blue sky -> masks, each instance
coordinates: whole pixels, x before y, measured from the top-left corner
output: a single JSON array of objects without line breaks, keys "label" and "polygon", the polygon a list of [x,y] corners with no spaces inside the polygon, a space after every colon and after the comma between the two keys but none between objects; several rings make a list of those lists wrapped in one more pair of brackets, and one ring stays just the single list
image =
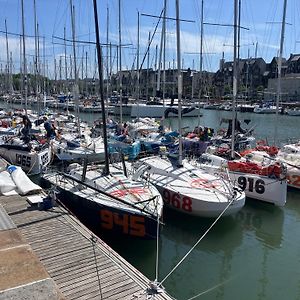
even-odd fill
[{"label": "blue sky", "polygon": [[[241,25],[250,29],[241,31],[241,57],[245,58],[249,55],[254,58],[255,52],[255,44],[257,43],[257,57],[262,57],[268,62],[278,53],[283,5],[283,0],[241,0],[242,5],[241,18]],[[67,39],[71,37],[69,0],[36,0],[38,21],[40,30],[40,35],[45,36],[46,42],[45,50],[49,76],[53,77],[54,56],[59,62],[59,57],[64,57],[64,46],[52,44],[53,35],[63,37],[63,28],[66,27]],[[163,6],[163,0],[121,0],[122,30],[122,43],[131,45],[127,48],[122,50],[122,68],[131,69],[135,58],[137,37],[137,12],[155,15],[159,15]],[[181,23],[181,39],[183,63],[183,68],[192,67],[199,68],[200,28],[200,0],[180,0],[180,12],[181,18],[196,21],[192,23]],[[232,60],[233,53],[233,28],[204,25],[204,69],[211,71],[216,71],[223,52],[226,60]],[[300,32],[299,27],[300,4],[298,0],[288,0],[287,9],[287,23],[292,24],[286,26],[284,50],[284,56],[288,57],[290,53],[300,53]],[[78,39],[94,41],[94,26],[92,4],[92,0],[73,0],[76,18],[76,35]],[[100,23],[101,41],[106,42],[107,18],[107,7],[109,10],[109,41],[114,44],[118,44],[118,0],[98,0],[98,8]],[[232,24],[233,20],[233,0],[204,0],[204,22]],[[0,30],[5,30],[4,21],[7,18],[8,32],[21,33],[21,0],[0,0]],[[167,21],[166,65],[172,67],[173,58],[176,62],[175,21]],[[141,16],[140,21],[141,61],[145,52],[149,31],[153,32],[157,19]],[[90,77],[95,73],[95,51],[92,45],[77,45],[78,63],[81,67],[81,59],[88,51],[88,71]],[[25,12],[25,30],[27,35],[34,35],[33,0],[24,0]],[[13,54],[14,68],[19,69],[19,39],[10,35],[9,42],[9,48]],[[161,25],[154,39],[150,52],[150,64],[154,65],[155,46],[160,44]],[[27,59],[30,61],[34,52],[34,38],[26,38],[26,45]],[[1,33],[0,38],[1,51],[0,56],[1,64],[5,65],[6,56],[5,45],[5,36]],[[175,17],[175,0],[168,0],[168,16]],[[114,58],[114,68],[116,68],[114,47],[112,51]],[[68,47],[68,58],[72,49]],[[105,55],[107,49],[103,49]]]}]

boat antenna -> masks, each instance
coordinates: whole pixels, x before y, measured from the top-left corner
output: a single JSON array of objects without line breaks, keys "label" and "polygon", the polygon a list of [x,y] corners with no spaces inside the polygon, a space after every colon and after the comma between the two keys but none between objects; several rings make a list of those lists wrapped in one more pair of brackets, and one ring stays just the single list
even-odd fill
[{"label": "boat antenna", "polygon": [[105,160],[105,169],[104,171],[105,175],[109,174],[108,148],[107,137],[106,122],[105,107],[104,98],[103,79],[102,64],[103,66],[101,52],[100,41],[99,26],[98,21],[97,4],[97,0],[93,0],[94,13],[95,27],[96,42],[97,58],[98,62],[99,84],[99,90],[100,94],[101,108],[103,127],[103,138],[104,142]]}]

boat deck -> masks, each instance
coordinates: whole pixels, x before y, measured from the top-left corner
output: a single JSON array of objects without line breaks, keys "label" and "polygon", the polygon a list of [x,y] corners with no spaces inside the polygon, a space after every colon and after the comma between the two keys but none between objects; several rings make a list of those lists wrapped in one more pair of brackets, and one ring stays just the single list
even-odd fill
[{"label": "boat deck", "polygon": [[149,280],[101,240],[93,236],[92,233],[62,207],[57,206],[49,210],[40,210],[29,205],[26,200],[26,197],[14,196],[8,197],[0,197],[0,202],[8,214],[41,262],[50,276],[54,281],[65,299],[150,299],[148,298],[161,300],[168,299],[173,299],[164,291],[158,294],[153,295],[152,291],[148,289],[149,285]]}]

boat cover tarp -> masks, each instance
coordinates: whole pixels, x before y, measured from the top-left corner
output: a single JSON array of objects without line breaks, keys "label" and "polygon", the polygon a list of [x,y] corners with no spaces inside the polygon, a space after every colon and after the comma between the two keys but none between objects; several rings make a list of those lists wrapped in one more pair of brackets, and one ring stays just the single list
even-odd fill
[{"label": "boat cover tarp", "polygon": [[31,180],[21,168],[21,167],[16,166],[12,165],[7,168],[7,170],[10,175],[10,176],[16,187],[15,189],[18,194],[23,195],[31,194],[39,192],[43,191],[42,190],[42,188],[36,184],[31,181]]}]

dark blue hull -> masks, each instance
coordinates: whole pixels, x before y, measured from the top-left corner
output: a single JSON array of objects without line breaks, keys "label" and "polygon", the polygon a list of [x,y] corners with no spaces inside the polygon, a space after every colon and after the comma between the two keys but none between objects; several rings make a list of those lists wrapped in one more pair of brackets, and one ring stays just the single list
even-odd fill
[{"label": "dark blue hull", "polygon": [[157,220],[150,216],[142,212],[135,212],[119,209],[105,205],[103,205],[97,202],[74,194],[58,186],[59,193],[57,197],[66,207],[72,211],[79,220],[98,236],[109,233],[131,237],[145,239],[155,239],[157,234]]}]

